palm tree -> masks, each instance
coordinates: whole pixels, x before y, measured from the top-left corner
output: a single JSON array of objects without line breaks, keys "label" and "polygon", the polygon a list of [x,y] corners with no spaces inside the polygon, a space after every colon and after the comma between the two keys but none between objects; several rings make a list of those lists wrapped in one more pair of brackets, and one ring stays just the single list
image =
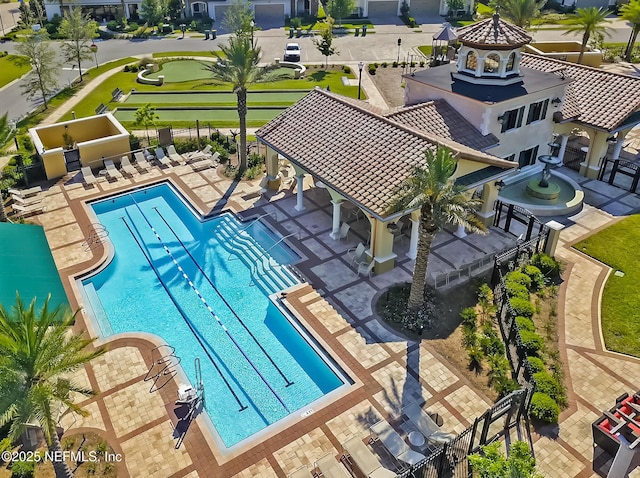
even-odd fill
[{"label": "palm tree", "polygon": [[[12,135],[13,129],[11,125],[8,120],[8,113],[6,113],[0,117],[0,150],[2,148]],[[6,212],[4,206],[4,199],[0,191],[0,222],[7,222],[7,217]]]},{"label": "palm tree", "polygon": [[632,24],[632,29],[629,41],[625,51],[625,59],[627,62],[631,62],[631,56],[637,37],[640,32],[640,0],[632,0],[627,4],[622,5],[620,10],[621,14],[621,18]]},{"label": "palm tree", "polygon": [[435,152],[430,149],[425,151],[426,166],[419,165],[414,168],[414,173],[400,185],[389,207],[389,213],[420,209],[419,234],[417,252],[408,304],[409,311],[417,311],[423,305],[427,270],[432,241],[437,233],[447,224],[461,225],[473,232],[484,232],[486,228],[476,215],[476,208],[481,204],[480,200],[469,196],[464,187],[456,185],[452,176],[456,168],[457,163],[449,148],[438,146]]},{"label": "palm tree", "polygon": [[538,17],[542,8],[544,7],[548,0],[497,0],[492,4],[500,14],[508,19],[516,25],[523,28],[528,28],[530,25],[532,20]]},{"label": "palm tree", "polygon": [[220,45],[220,52],[211,52],[216,58],[216,62],[203,64],[204,69],[210,71],[213,83],[218,84],[230,83],[237,96],[237,108],[240,125],[240,145],[239,149],[240,169],[244,171],[247,167],[246,131],[247,97],[247,91],[249,86],[255,83],[264,83],[284,78],[285,74],[275,72],[276,64],[263,67],[258,66],[261,55],[261,48],[252,44],[251,38],[246,35],[234,35],[229,38],[229,45]]},{"label": "palm tree", "polygon": [[578,8],[575,15],[567,21],[567,30],[562,34],[565,35],[571,33],[583,33],[580,52],[577,63],[581,64],[586,46],[591,36],[595,36],[597,34],[608,35],[607,28],[604,24],[609,11],[600,7],[590,7],[586,8]]},{"label": "palm tree", "polygon": [[[59,455],[62,451],[57,431],[57,417],[55,411],[59,405],[65,406],[74,412],[86,416],[87,412],[73,402],[71,392],[89,396],[94,394],[93,390],[82,388],[64,377],[105,352],[104,348],[88,349],[93,340],[82,336],[69,334],[69,327],[74,323],[76,315],[60,306],[51,311],[48,307],[49,295],[41,310],[36,311],[35,298],[27,309],[18,295],[16,303],[9,313],[0,304],[0,427],[10,423],[9,436],[14,441],[21,437],[27,423],[37,422],[41,427],[50,451]],[[74,477],[65,461],[53,461],[56,478]]]}]

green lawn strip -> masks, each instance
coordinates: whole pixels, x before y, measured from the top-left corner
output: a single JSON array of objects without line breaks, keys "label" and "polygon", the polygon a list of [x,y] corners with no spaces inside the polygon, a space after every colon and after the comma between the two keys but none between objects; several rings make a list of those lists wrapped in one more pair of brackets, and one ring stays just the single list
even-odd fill
[{"label": "green lawn strip", "polygon": [[[123,104],[128,105],[143,105],[151,102],[155,106],[194,105],[235,105],[237,101],[237,95],[232,92],[194,92],[172,93],[168,92],[166,93],[137,93],[130,95]],[[259,92],[253,91],[248,94],[248,103],[254,105],[287,105],[299,100],[307,94],[307,91],[293,92]]]},{"label": "green lawn strip", "polygon": [[221,54],[220,50],[216,52],[212,51],[176,51],[172,52],[161,52],[153,53],[152,57],[155,58],[180,57],[215,57],[215,53]]},{"label": "green lawn strip", "polygon": [[23,65],[19,66],[14,62],[18,55],[8,55],[0,58],[0,88],[19,78],[30,71],[30,67],[27,65]]},{"label": "green lawn strip", "polygon": [[[197,119],[203,122],[210,122],[215,123],[227,121],[233,121],[238,122],[238,116],[237,109],[235,107],[226,109],[187,109],[165,110],[157,110],[156,112],[159,117],[158,122],[188,121],[193,125]],[[284,107],[280,108],[258,109],[249,108],[247,112],[247,121],[262,122],[261,125],[270,120],[284,110]],[[127,109],[129,110],[118,109],[115,113],[116,118],[123,122],[134,122],[135,109]]]},{"label": "green lawn strip", "polygon": [[432,46],[430,45],[421,45],[423,46],[418,46],[419,51],[428,57],[431,55],[432,50]]},{"label": "green lawn strip", "polygon": [[158,71],[144,76],[150,78],[157,78],[161,75],[165,76],[165,81],[169,83],[189,81],[206,79],[211,77],[211,73],[205,69],[202,63],[192,60],[177,60],[163,63]]},{"label": "green lawn strip", "polygon": [[640,242],[640,215],[632,215],[574,245],[574,248],[624,273],[623,277],[616,276],[613,272],[609,277],[603,291],[601,316],[602,328],[604,339],[607,349],[622,353],[640,357],[640,295],[637,288],[640,283],[640,256],[637,252],[637,246]]}]

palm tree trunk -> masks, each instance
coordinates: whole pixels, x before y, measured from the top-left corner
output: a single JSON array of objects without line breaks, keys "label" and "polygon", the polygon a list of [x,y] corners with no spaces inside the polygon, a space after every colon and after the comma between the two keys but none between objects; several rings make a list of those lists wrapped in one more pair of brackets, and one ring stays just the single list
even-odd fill
[{"label": "palm tree trunk", "polygon": [[81,58],[80,49],[78,46],[77,52],[77,56],[79,71],[80,78],[80,82],[82,82],[83,81],[83,77],[81,67]]},{"label": "palm tree trunk", "polygon": [[[73,478],[74,476],[67,464],[64,460],[54,460],[53,463],[54,470],[56,478]],[[48,450],[51,452],[52,456],[61,457],[63,456],[62,449],[58,436],[55,430],[51,435],[51,444],[48,444]]]},{"label": "palm tree trunk", "polygon": [[630,62],[631,62],[631,55],[638,35],[640,31],[640,25],[636,25],[632,30],[631,36],[625,52],[625,61]]},{"label": "palm tree trunk", "polygon": [[247,92],[246,88],[240,88],[237,92],[239,121],[240,125],[240,147],[238,152],[239,158],[239,168],[242,172],[247,169],[247,150],[246,145],[247,141],[246,138],[247,134],[246,127],[247,101]]},{"label": "palm tree trunk", "polygon": [[587,33],[585,33],[582,40],[581,47],[579,55],[577,62],[578,64],[582,64],[582,61],[583,57],[589,38],[590,35]]},{"label": "palm tree trunk", "polygon": [[423,210],[419,223],[419,234],[416,259],[414,267],[412,283],[409,296],[408,307],[410,311],[416,311],[420,309],[424,302],[426,278],[426,274],[429,260],[431,245],[435,235],[436,229],[430,214],[425,214]]}]

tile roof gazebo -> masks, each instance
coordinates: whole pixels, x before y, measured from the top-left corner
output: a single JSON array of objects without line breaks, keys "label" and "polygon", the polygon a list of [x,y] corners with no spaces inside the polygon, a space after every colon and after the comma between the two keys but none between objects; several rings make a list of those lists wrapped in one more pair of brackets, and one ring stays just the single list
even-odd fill
[{"label": "tile roof gazebo", "polygon": [[[465,123],[463,118],[445,107],[438,112],[439,103],[423,106],[422,119],[415,120],[416,110],[401,110],[385,116],[363,104],[317,88],[298,102],[258,130],[255,136],[267,146],[267,176],[274,180],[278,173],[278,154],[292,163],[296,171],[297,185],[297,210],[303,210],[303,176],[309,174],[326,185],[333,202],[333,226],[332,237],[336,239],[341,223],[341,202],[346,199],[364,211],[371,224],[371,255],[376,262],[376,272],[384,272],[393,268],[395,256],[393,252],[393,235],[386,226],[398,221],[405,213],[390,214],[387,209],[398,185],[411,174],[413,167],[423,163],[425,150],[443,146],[450,148],[457,156],[458,165],[454,176],[457,181],[473,189],[504,175],[515,164],[479,151],[474,147],[491,145],[496,138],[482,136],[479,132],[464,135],[460,130]],[[489,188],[485,188],[485,204],[479,214],[489,217],[495,197],[489,197]],[[460,128],[452,127],[443,131],[445,122],[441,119],[453,114],[462,122]],[[417,244],[417,227],[413,227],[410,254]],[[438,125],[434,128],[443,138],[425,130],[432,121]],[[418,222],[414,212],[411,220]]]}]

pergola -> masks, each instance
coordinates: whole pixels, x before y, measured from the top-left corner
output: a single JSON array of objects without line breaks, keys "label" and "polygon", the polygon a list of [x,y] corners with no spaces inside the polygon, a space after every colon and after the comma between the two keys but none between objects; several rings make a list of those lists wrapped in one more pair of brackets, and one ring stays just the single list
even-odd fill
[{"label": "pergola", "polygon": [[[393,250],[394,229],[400,217],[410,214],[411,229],[409,257],[415,258],[417,251],[419,210],[388,213],[388,204],[393,199],[397,186],[411,174],[414,167],[423,163],[425,150],[444,146],[450,148],[457,157],[458,165],[454,176],[457,182],[467,186],[471,192],[481,186],[484,203],[478,214],[489,224],[493,218],[493,205],[498,194],[494,182],[512,169],[517,164],[487,154],[452,139],[428,134],[394,120],[393,115],[410,118],[413,123],[420,124],[414,114],[400,115],[395,111],[387,117],[377,109],[361,102],[316,89],[256,132],[257,139],[266,145],[267,176],[262,184],[278,187],[279,155],[287,159],[293,166],[296,174],[297,194],[296,211],[304,210],[303,182],[305,175],[309,175],[326,186],[333,203],[333,220],[331,238],[337,241],[341,225],[341,208],[344,201],[351,202],[363,212],[370,224],[370,241],[369,254],[375,262],[376,274],[393,269],[396,256]],[[480,141],[490,145],[496,139],[484,137],[478,133],[475,138],[460,115],[458,126],[450,127],[443,134],[473,143]],[[445,121],[435,108],[426,108],[423,113],[436,121]],[[416,112],[407,108],[404,113]]]}]

